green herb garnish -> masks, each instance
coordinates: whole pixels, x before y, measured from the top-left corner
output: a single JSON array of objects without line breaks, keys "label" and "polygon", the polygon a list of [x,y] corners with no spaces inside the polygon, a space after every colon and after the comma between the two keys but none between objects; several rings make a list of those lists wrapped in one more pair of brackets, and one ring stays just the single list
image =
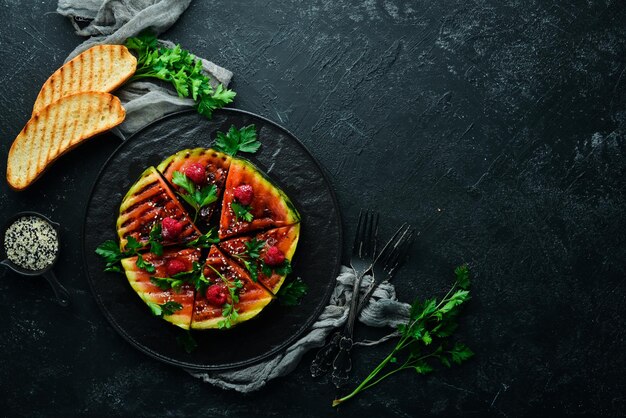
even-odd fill
[{"label": "green herb garnish", "polygon": [[153,253],[158,256],[162,256],[163,252],[163,245],[161,244],[162,238],[162,228],[161,223],[157,221],[154,224],[149,234],[149,238],[150,250]]},{"label": "green herb garnish", "polygon": [[187,330],[181,334],[176,338],[178,343],[187,353],[191,353],[196,349],[198,345],[196,341],[191,334],[190,330]]},{"label": "green herb garnish", "polygon": [[457,318],[460,306],[470,299],[469,292],[470,281],[468,267],[464,265],[455,269],[455,282],[446,295],[439,301],[435,298],[421,302],[417,300],[412,304],[409,321],[399,326],[400,339],[390,354],[349,394],[333,401],[332,405],[337,406],[353,397],[362,391],[370,388],[385,379],[402,370],[413,370],[419,374],[426,374],[434,371],[433,362],[437,360],[446,367],[451,367],[452,363],[460,364],[475,355],[466,345],[458,342],[450,345],[446,340],[457,327]]},{"label": "green herb garnish", "polygon": [[207,264],[219,277],[225,285],[229,292],[232,303],[225,303],[222,307],[222,315],[225,319],[218,322],[218,328],[230,328],[236,321],[238,317],[238,310],[233,306],[239,302],[238,292],[243,286],[243,282],[239,279],[229,280],[210,264]]},{"label": "green herb garnish", "polygon": [[238,152],[255,153],[260,148],[261,144],[257,139],[255,125],[250,125],[237,129],[233,124],[226,133],[218,132],[216,137],[215,148],[220,151],[235,157]]},{"label": "green herb garnish", "polygon": [[105,260],[106,264],[104,271],[107,272],[123,272],[119,263],[123,258],[131,257],[136,255],[137,259],[136,263],[137,267],[145,270],[150,273],[154,272],[154,266],[144,260],[142,256],[137,252],[143,247],[133,236],[127,236],[126,251],[120,251],[118,244],[112,240],[108,240],[99,245],[95,250],[96,254],[100,255]]},{"label": "green herb garnish", "polygon": [[252,207],[242,205],[236,202],[231,202],[231,208],[235,216],[235,220],[245,220],[246,222],[250,222],[255,218],[250,211]]},{"label": "green herb garnish", "polygon": [[217,187],[213,184],[204,186],[197,190],[195,183],[183,173],[175,170],[172,177],[172,183],[182,188],[187,193],[180,193],[180,195],[195,211],[193,220],[195,223],[200,209],[216,201],[217,199]]},{"label": "green herb garnish", "polygon": [[201,60],[197,59],[188,51],[183,49],[178,45],[172,48],[167,48],[160,46],[155,35],[150,33],[143,33],[136,37],[127,38],[126,47],[138,54],[136,70],[130,81],[145,78],[155,78],[171,83],[175,88],[180,97],[191,97],[195,101],[197,111],[208,118],[212,118],[212,112],[232,102],[236,94],[233,90],[226,89],[221,83],[214,88],[211,84],[211,80],[203,73]]},{"label": "green herb garnish", "polygon": [[308,286],[300,277],[296,277],[296,279],[284,286],[279,290],[277,294],[278,298],[280,304],[284,306],[294,306],[299,305],[301,299],[305,296],[308,291]]},{"label": "green herb garnish", "polygon": [[219,243],[219,239],[217,233],[216,227],[213,227],[205,234],[191,241],[186,244],[187,247],[202,248],[210,248],[211,245]]},{"label": "green herb garnish", "polygon": [[154,315],[159,317],[168,316],[173,314],[178,311],[184,307],[179,303],[171,301],[161,304],[157,304],[153,302],[146,302],[149,307]]}]

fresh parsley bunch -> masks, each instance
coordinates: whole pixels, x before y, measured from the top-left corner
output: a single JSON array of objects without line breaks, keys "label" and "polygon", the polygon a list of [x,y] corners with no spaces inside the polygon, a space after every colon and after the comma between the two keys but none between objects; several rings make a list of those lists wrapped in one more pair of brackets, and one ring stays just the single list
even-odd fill
[{"label": "fresh parsley bunch", "polygon": [[457,319],[461,305],[470,299],[469,292],[470,280],[468,267],[464,265],[455,269],[456,280],[452,287],[440,301],[435,298],[422,302],[417,300],[412,304],[409,321],[399,326],[400,339],[390,354],[349,394],[333,401],[332,405],[337,406],[394,374],[404,370],[413,370],[419,374],[426,374],[434,371],[433,362],[438,360],[444,366],[451,367],[452,363],[460,364],[474,355],[471,349],[459,342],[450,345],[447,340],[458,326]]},{"label": "fresh parsley bunch", "polygon": [[208,118],[212,118],[212,112],[232,102],[236,94],[233,90],[226,89],[221,83],[214,88],[211,84],[209,79],[202,71],[202,62],[194,57],[190,52],[177,45],[173,48],[167,48],[160,46],[155,35],[150,33],[143,33],[136,37],[127,38],[126,47],[137,54],[137,69],[131,80],[147,78],[156,78],[171,83],[175,88],[180,97],[191,97],[196,103],[197,111]]}]

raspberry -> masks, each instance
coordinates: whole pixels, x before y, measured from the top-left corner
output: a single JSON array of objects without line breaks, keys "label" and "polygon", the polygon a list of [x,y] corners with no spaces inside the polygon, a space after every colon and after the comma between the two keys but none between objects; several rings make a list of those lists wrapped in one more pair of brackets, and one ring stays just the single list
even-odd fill
[{"label": "raspberry", "polygon": [[252,186],[248,185],[242,185],[235,188],[234,193],[235,198],[243,205],[249,205],[252,201],[254,197],[254,192]]},{"label": "raspberry", "polygon": [[205,167],[201,163],[193,163],[184,168],[184,174],[196,184],[201,185],[207,182]]},{"label": "raspberry", "polygon": [[183,223],[169,217],[167,217],[162,220],[162,235],[163,239],[170,240],[176,238],[182,232],[184,225]]},{"label": "raspberry", "polygon": [[264,257],[265,263],[270,266],[277,266],[282,264],[285,260],[285,256],[279,248],[275,246],[268,247],[268,249]]},{"label": "raspberry", "polygon": [[182,261],[177,259],[172,259],[167,262],[166,267],[167,273],[170,277],[187,270],[186,264]]},{"label": "raspberry", "polygon": [[221,285],[216,284],[207,288],[206,293],[206,297],[209,303],[216,306],[220,306],[224,305],[227,301],[228,292],[225,287]]}]

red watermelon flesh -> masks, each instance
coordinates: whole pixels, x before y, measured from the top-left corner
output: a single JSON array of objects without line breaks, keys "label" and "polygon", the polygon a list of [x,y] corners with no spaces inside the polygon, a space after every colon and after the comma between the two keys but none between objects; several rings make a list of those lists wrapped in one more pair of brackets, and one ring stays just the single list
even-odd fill
[{"label": "red watermelon flesh", "polygon": [[[195,185],[198,189],[208,185],[215,185],[217,190],[217,201],[201,209],[199,215],[202,220],[208,225],[213,214],[217,211],[231,161],[231,157],[225,154],[212,149],[200,148],[181,150],[165,160],[156,167],[171,184],[174,171],[178,171],[184,174],[189,166],[198,164],[204,168],[205,173],[203,183]],[[177,185],[173,184],[173,188],[180,194],[185,193],[185,191]]]},{"label": "red watermelon flesh", "polygon": [[[300,229],[300,223],[295,225],[273,229],[257,233],[254,237],[246,236],[238,237],[223,241],[219,245],[224,252],[240,262],[241,259],[250,261],[250,257],[246,254],[246,243],[248,243],[253,239],[266,242],[259,252],[259,260],[263,260],[268,249],[273,246],[277,247],[284,256],[286,261],[290,263],[296,249],[298,241]],[[259,265],[257,270],[258,272],[258,281],[275,295],[284,282],[286,275],[282,275],[272,269],[272,275],[266,276]]]},{"label": "red watermelon flesh", "polygon": [[[242,159],[232,159],[226,183],[222,205],[222,211],[220,220],[219,235],[220,239],[231,237],[254,231],[291,225],[300,222],[300,217],[294,206],[284,192],[272,183],[250,162]],[[232,206],[233,202],[239,204],[235,197],[235,189],[243,185],[252,186],[253,196],[251,202],[245,207],[253,217],[252,221],[247,221],[241,218],[237,218]]]},{"label": "red watermelon flesh", "polygon": [[148,244],[150,232],[155,224],[168,217],[182,223],[182,230],[177,236],[161,241],[164,246],[183,243],[193,240],[201,235],[167,183],[153,166],[144,171],[139,179],[129,190],[122,202],[117,223],[117,228],[121,251],[125,250],[128,236],[135,238],[145,248]]},{"label": "red watermelon flesh", "polygon": [[[247,272],[241,267],[228,258],[216,247],[212,245],[204,267],[204,274],[210,283],[209,287],[216,284],[221,286],[225,285],[223,277],[233,286],[235,280],[241,281],[242,287],[237,290],[239,301],[233,305],[238,313],[237,319],[233,321],[231,325],[243,322],[257,315],[273,298],[271,294],[260,285],[253,282]],[[207,299],[205,292],[196,292],[195,301],[191,325],[191,329],[199,329],[220,328],[220,323],[226,319],[223,315],[224,305],[216,306]],[[226,303],[232,304],[232,297],[228,295]]]},{"label": "red watermelon flesh", "polygon": [[144,260],[155,267],[155,273],[150,273],[136,266],[137,256],[131,257],[120,260],[127,278],[131,286],[144,302],[160,305],[169,302],[176,302],[182,305],[182,309],[175,312],[171,315],[163,315],[165,320],[184,329],[189,329],[192,315],[194,300],[194,287],[190,284],[184,283],[177,292],[173,289],[163,290],[151,281],[150,277],[169,277],[167,265],[172,259],[184,263],[187,272],[193,269],[192,264],[200,259],[200,251],[196,249],[189,249],[177,250],[165,249],[161,257],[151,253],[147,253],[142,256]]}]

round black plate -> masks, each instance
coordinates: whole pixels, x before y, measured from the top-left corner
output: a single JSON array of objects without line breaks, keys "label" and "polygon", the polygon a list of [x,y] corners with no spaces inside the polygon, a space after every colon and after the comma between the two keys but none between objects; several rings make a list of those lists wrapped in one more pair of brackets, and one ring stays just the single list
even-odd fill
[{"label": "round black plate", "polygon": [[[285,348],[305,332],[320,314],[330,296],[341,260],[341,224],[338,206],[333,191],[321,166],[301,142],[285,129],[259,116],[235,109],[221,109],[209,120],[190,110],[170,115],[151,124],[124,142],[106,162],[95,183],[86,207],[83,229],[83,253],[88,279],[96,300],[113,327],[134,346],[155,358],[174,365],[200,370],[222,370],[249,365],[266,358]],[[301,277],[309,286],[309,291],[298,307],[284,307],[275,301],[253,319],[228,330],[191,331],[199,347],[188,355],[176,340],[184,331],[152,315],[122,275],[103,272],[104,262],[93,252],[98,245],[108,239],[116,239],[115,224],[121,199],[145,168],[159,163],[168,156],[182,149],[197,147],[211,147],[217,131],[225,131],[232,125],[239,127],[255,123],[262,147],[255,155],[243,154],[254,162],[278,184],[292,200],[302,215],[302,226],[299,244],[294,257],[292,277]]]}]

